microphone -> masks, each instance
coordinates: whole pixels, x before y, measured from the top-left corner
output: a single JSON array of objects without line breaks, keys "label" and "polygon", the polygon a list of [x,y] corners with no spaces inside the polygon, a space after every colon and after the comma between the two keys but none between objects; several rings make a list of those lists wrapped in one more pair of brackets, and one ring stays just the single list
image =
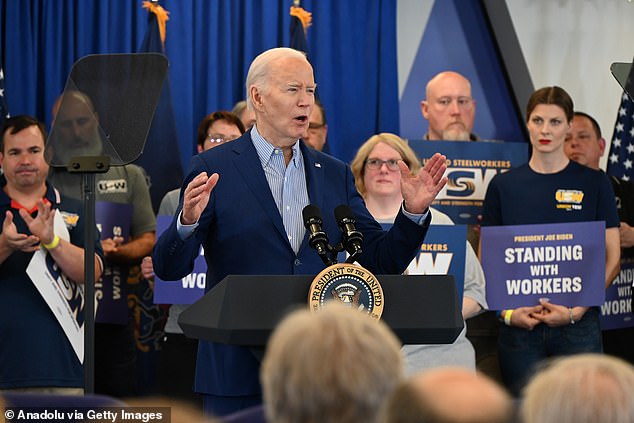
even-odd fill
[{"label": "microphone", "polygon": [[311,248],[315,249],[322,260],[328,267],[333,263],[328,255],[330,248],[327,235],[322,228],[323,221],[321,213],[317,206],[310,204],[302,210],[304,225],[309,232],[309,244]]},{"label": "microphone", "polygon": [[336,221],[343,235],[342,245],[351,256],[345,261],[348,263],[353,263],[362,252],[362,247],[363,235],[361,232],[357,231],[355,226],[356,222],[354,215],[350,207],[344,204],[343,204],[336,207],[334,211]]}]

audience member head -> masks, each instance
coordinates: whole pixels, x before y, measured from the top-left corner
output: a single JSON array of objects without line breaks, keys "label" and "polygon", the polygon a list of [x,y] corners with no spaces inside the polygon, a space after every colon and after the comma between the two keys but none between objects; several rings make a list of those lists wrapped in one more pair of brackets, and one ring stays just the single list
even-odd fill
[{"label": "audience member head", "polygon": [[249,109],[246,100],[241,100],[236,103],[233,108],[231,112],[239,117],[245,128],[247,130],[251,128],[255,122],[255,114],[253,110]]},{"label": "audience member head", "polygon": [[58,97],[52,108],[53,122],[55,134],[51,147],[55,148],[55,161],[61,160],[61,164],[66,164],[72,156],[86,156],[99,155],[103,148],[99,126],[98,115],[91,99],[85,93],[75,90],[68,90]]},{"label": "audience member head", "polygon": [[421,109],[423,116],[428,122],[428,131],[426,138],[432,140],[460,140],[467,141],[471,139],[476,107],[475,102],[472,97],[471,85],[468,79],[456,72],[446,71],[438,74],[431,79],[426,86],[426,99],[421,101]]},{"label": "audience member head", "polygon": [[[361,195],[365,197],[370,189],[372,195],[378,190],[387,190],[391,193],[396,190],[400,196],[400,171],[395,161],[403,160],[413,174],[417,174],[421,167],[419,160],[414,152],[405,140],[392,133],[380,133],[369,138],[359,149],[351,164],[351,168],[354,176],[357,189]],[[384,183],[380,184],[384,188],[379,188],[375,182],[380,174]]]},{"label": "audience member head", "polygon": [[634,368],[626,362],[613,356],[598,354],[582,354],[555,359],[548,367],[538,372],[524,389],[520,415],[524,423],[593,423],[597,422],[630,423],[634,421]]},{"label": "audience member head", "polygon": [[254,59],[249,69],[246,80],[249,107],[255,111],[258,132],[271,144],[286,151],[290,151],[290,147],[296,143],[307,131],[309,124],[309,117],[314,104],[314,96],[316,85],[314,81],[313,70],[304,53],[288,48],[281,47],[268,50],[262,53]]},{"label": "audience member head", "polygon": [[573,160],[581,164],[595,169],[599,169],[600,158],[603,156],[606,145],[606,141],[601,135],[601,130],[596,120],[591,116],[583,112],[576,111],[572,120],[570,131],[566,137],[564,145],[564,150],[569,159]]},{"label": "audience member head", "polygon": [[292,313],[279,324],[270,338],[262,365],[261,376],[265,408],[270,423],[342,423],[375,422],[381,405],[403,374],[403,361],[400,350],[400,343],[384,322],[376,320],[360,311],[335,303],[329,303],[320,311],[299,310]]},{"label": "audience member head", "polygon": [[24,115],[19,115],[6,119],[3,125],[0,146],[0,166],[6,179],[8,190],[16,190],[27,193],[44,187],[49,168],[44,158],[44,151],[46,136],[46,130],[43,123],[30,116]]},{"label": "audience member head", "polygon": [[447,367],[443,367],[422,372],[399,384],[390,395],[382,412],[381,423],[505,423],[513,421],[514,412],[513,405],[510,395],[494,381],[483,374],[477,374],[467,369]]},{"label": "audience member head", "polygon": [[309,126],[308,130],[303,138],[306,143],[311,147],[319,151],[323,151],[324,146],[326,142],[328,127],[326,120],[326,117],[323,105],[317,98],[309,118]]},{"label": "audience member head", "polygon": [[234,140],[240,137],[245,131],[245,127],[237,116],[233,113],[225,111],[216,111],[204,117],[199,124],[197,134],[197,148],[199,153],[220,145],[225,142]]},{"label": "audience member head", "polygon": [[37,119],[27,115],[17,115],[19,116],[14,116],[5,120],[2,126],[0,141],[0,153],[5,153],[4,148],[4,140],[6,135],[15,135],[23,130],[34,126],[39,132],[44,142],[47,140],[47,132],[45,124]]},{"label": "audience member head", "polygon": [[534,92],[528,100],[526,112],[526,120],[529,121],[531,115],[539,105],[552,105],[557,106],[564,112],[567,124],[573,119],[574,113],[574,107],[572,99],[564,89],[558,86],[547,86],[539,89]]},{"label": "audience member head", "polygon": [[570,123],[574,112],[572,100],[566,91],[557,86],[540,88],[532,94],[527,104],[526,115],[527,127],[532,147],[531,166],[541,161],[543,157],[554,155],[560,159],[558,163],[568,160],[563,150],[565,139],[570,129]]}]

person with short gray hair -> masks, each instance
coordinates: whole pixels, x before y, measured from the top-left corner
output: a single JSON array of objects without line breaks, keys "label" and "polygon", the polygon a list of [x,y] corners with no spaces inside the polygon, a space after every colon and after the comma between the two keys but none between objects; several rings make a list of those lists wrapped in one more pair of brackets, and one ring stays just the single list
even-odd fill
[{"label": "person with short gray hair", "polygon": [[619,358],[600,354],[582,354],[553,360],[550,365],[536,374],[523,391],[523,399],[520,410],[520,415],[524,423],[593,423],[597,422],[624,423],[634,423],[634,367]]},{"label": "person with short gray hair", "polygon": [[270,423],[340,423],[375,422],[381,405],[403,376],[403,362],[400,351],[400,343],[385,323],[373,319],[365,313],[336,303],[329,303],[316,313],[305,309],[294,311],[282,321],[270,338],[261,369],[261,377],[266,414]]}]

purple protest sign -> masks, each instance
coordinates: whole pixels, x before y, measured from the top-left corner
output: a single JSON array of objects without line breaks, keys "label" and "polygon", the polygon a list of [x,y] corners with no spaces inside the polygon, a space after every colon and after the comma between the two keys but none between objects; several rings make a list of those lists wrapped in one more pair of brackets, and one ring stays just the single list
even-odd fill
[{"label": "purple protest sign", "polygon": [[[129,270],[128,266],[109,262],[106,259],[101,279],[95,283],[95,295],[98,301],[96,317],[96,322],[101,323],[126,324],[128,320],[127,281]],[[101,240],[112,238],[116,236],[124,238],[124,242],[129,241],[132,215],[132,205],[117,203],[98,201],[95,205],[96,222],[101,234]]]},{"label": "purple protest sign", "polygon": [[[191,304],[195,302],[204,295],[205,289],[207,265],[204,259],[203,249],[201,248],[198,256],[194,262],[194,269],[190,274],[178,281],[165,281],[156,276],[154,282],[154,302],[157,304]],[[157,216],[157,224],[156,228],[157,238],[167,229],[173,218],[172,216]]]},{"label": "purple protest sign", "polygon": [[481,260],[486,279],[487,301],[491,310],[499,310],[539,304],[539,298],[548,298],[551,303],[567,306],[599,306],[605,301],[605,222],[578,222],[574,223],[481,227]]},{"label": "purple protest sign", "polygon": [[634,317],[632,313],[632,286],[634,282],[634,261],[631,259],[622,259],[620,273],[606,290],[606,298],[601,307],[601,326],[602,330],[618,329],[634,326]]}]

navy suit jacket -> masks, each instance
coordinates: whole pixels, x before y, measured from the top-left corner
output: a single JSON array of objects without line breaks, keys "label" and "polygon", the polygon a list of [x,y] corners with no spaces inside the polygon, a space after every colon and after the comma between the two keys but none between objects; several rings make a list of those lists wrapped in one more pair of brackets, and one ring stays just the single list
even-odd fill
[{"label": "navy suit jacket", "polygon": [[[182,190],[199,172],[218,173],[221,177],[212,192],[209,203],[199,220],[199,225],[194,234],[186,240],[181,240],[176,229],[176,219],[182,207],[182,197],[175,218],[156,243],[153,254],[154,272],[164,280],[178,280],[191,272],[201,244],[204,248],[207,265],[207,291],[229,274],[251,275],[318,274],[325,266],[315,251],[309,247],[307,234],[298,253],[294,252],[287,238],[282,219],[274,200],[249,132],[240,138],[209,150],[194,157]],[[418,225],[400,213],[389,232],[384,232],[367,210],[363,201],[356,189],[352,172],[346,164],[332,157],[307,147],[301,141],[301,150],[304,158],[309,202],[319,207],[323,215],[323,228],[333,246],[342,240],[333,212],[337,205],[348,204],[356,217],[356,228],[364,234],[363,252],[358,262],[375,274],[401,274],[418,251],[431,220],[429,216],[423,225]],[[259,362],[248,348],[200,341],[198,353],[195,388],[197,392],[225,396],[260,395]]]}]

